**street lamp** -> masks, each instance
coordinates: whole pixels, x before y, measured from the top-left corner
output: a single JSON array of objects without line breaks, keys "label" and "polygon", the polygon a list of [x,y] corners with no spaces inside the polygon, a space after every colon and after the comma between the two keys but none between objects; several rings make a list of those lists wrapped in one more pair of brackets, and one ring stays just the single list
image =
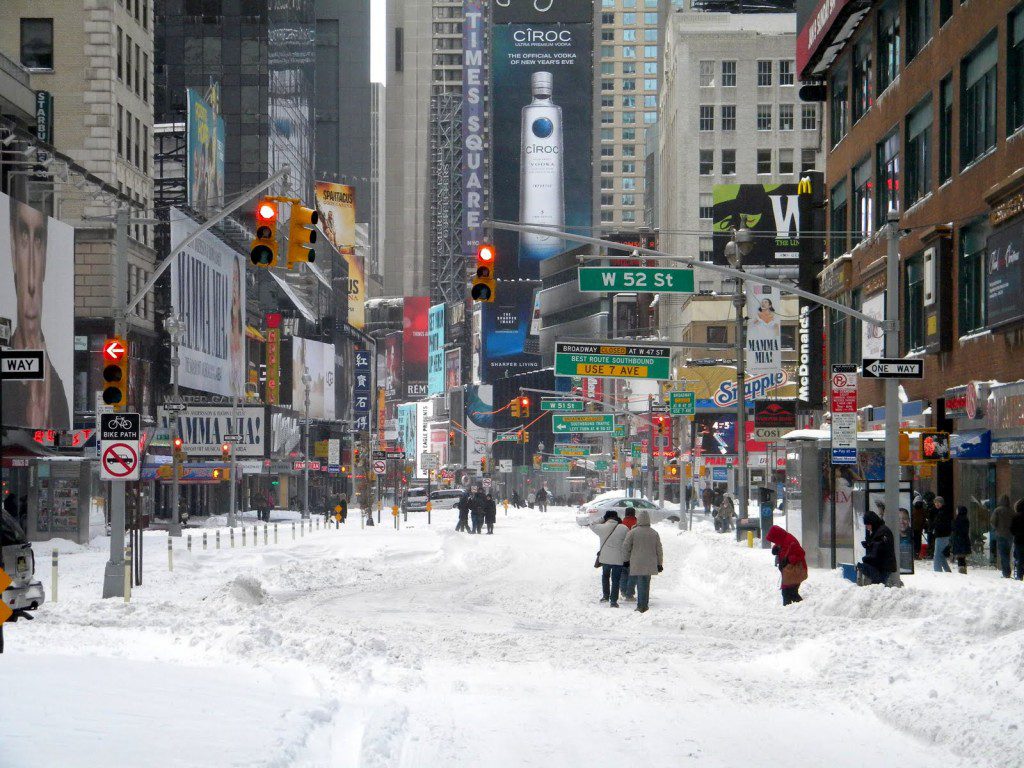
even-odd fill
[{"label": "street lamp", "polygon": [[302,517],[306,519],[310,518],[309,511],[309,433],[310,425],[309,421],[310,391],[311,378],[308,367],[304,367],[303,373],[301,378],[304,388],[305,424],[304,453],[304,487]]},{"label": "street lamp", "polygon": [[[179,508],[179,471],[178,452],[173,447],[180,432],[179,411],[175,409],[171,415],[171,425],[170,440],[172,448],[172,470],[171,515],[169,527],[169,535],[173,537],[180,537],[182,533]],[[176,315],[171,315],[165,319],[164,326],[169,335],[171,344],[171,353],[172,381],[173,389],[172,400],[176,408],[180,402],[179,385],[179,346],[184,330],[184,322]]]},{"label": "street lamp", "polygon": [[[736,436],[738,455],[737,480],[736,487],[739,504],[738,517],[748,516],[749,496],[746,439],[745,364],[745,342],[744,309],[746,303],[744,282],[740,277],[732,300],[736,311],[735,325],[736,345],[736,385],[737,407]],[[725,255],[731,267],[742,272],[743,266],[743,258],[750,255],[754,247],[753,234],[749,229],[741,228],[732,232],[732,239],[725,245]],[[737,525],[737,541],[741,533]]]}]

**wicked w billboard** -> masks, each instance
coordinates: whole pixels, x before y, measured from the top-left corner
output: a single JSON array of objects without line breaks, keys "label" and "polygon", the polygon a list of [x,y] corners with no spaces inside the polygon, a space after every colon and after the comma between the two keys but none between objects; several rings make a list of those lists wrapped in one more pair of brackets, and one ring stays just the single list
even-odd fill
[{"label": "wicked w billboard", "polygon": [[754,247],[752,253],[743,259],[745,266],[797,266],[799,262],[800,209],[797,184],[727,184],[713,186],[714,263],[726,265],[725,246],[730,240],[732,229],[750,229],[754,235]]},{"label": "wicked w billboard", "polygon": [[[492,150],[493,162],[492,208],[496,219],[588,231],[592,223],[592,212],[593,6],[591,0],[534,3],[527,0],[494,0],[491,60]],[[539,263],[568,247],[560,238],[541,235],[496,232],[497,255],[495,273],[498,281],[496,301],[483,305],[481,379],[486,381],[539,368],[539,337],[531,334],[535,292],[539,289]]]}]

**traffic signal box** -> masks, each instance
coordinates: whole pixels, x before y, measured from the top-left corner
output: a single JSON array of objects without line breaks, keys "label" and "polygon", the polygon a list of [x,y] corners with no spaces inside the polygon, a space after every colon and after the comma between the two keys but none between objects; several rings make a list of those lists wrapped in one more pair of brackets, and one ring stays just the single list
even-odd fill
[{"label": "traffic signal box", "polygon": [[226,442],[221,445],[222,456],[222,460],[229,461],[231,457],[231,444]]},{"label": "traffic signal box", "polygon": [[102,376],[104,383],[102,397],[105,404],[120,410],[126,406],[128,401],[128,381],[129,349],[127,340],[115,336],[107,339],[102,350],[104,365]]},{"label": "traffic signal box", "polygon": [[173,457],[176,461],[183,462],[185,459],[184,442],[181,437],[175,437],[172,443],[172,449]]},{"label": "traffic signal box", "polygon": [[455,446],[456,442],[456,434],[455,430],[448,430],[448,446]]},{"label": "traffic signal box", "polygon": [[251,242],[250,261],[254,266],[268,268],[276,266],[278,245],[276,232],[279,212],[278,203],[265,199],[258,204],[256,214],[256,238]]},{"label": "traffic signal box", "polygon": [[667,434],[668,426],[668,418],[665,416],[654,416],[653,421],[657,436],[664,436]]},{"label": "traffic signal box", "polygon": [[486,473],[487,471],[487,461],[486,457],[482,457],[480,461],[480,464],[481,472]]},{"label": "traffic signal box", "polygon": [[318,213],[314,210],[294,203],[291,208],[291,214],[289,228],[288,249],[286,259],[286,267],[291,270],[296,262],[304,262],[313,263],[315,259],[315,251],[313,247],[317,238],[316,226],[319,219]]},{"label": "traffic signal box", "polygon": [[533,465],[534,469],[540,469],[542,464],[542,456],[538,454],[533,456]]},{"label": "traffic signal box", "polygon": [[525,396],[521,396],[519,399],[520,410],[520,414],[522,418],[530,418],[530,401],[529,397]]},{"label": "traffic signal box", "polygon": [[471,298],[477,302],[493,302],[496,294],[496,284],[494,278],[494,269],[496,252],[493,245],[485,243],[479,245],[477,251],[477,263],[476,274],[471,287]]}]

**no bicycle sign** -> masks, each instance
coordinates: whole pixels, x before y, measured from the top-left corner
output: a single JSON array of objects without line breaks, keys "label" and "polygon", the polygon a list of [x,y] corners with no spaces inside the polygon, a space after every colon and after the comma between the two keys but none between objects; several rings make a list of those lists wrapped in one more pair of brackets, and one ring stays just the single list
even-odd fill
[{"label": "no bicycle sign", "polygon": [[140,415],[135,413],[107,413],[101,415],[100,434],[100,475],[102,480],[117,481],[131,481],[138,480],[140,476]]}]

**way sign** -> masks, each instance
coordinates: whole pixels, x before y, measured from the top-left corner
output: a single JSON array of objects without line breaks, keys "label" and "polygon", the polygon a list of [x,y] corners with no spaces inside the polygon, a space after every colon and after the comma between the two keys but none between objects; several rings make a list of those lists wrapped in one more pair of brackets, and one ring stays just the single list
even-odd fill
[{"label": "way sign", "polygon": [[235,433],[230,433],[228,434],[224,434],[223,437],[224,441],[229,442],[243,442],[243,435]]},{"label": "way sign", "polygon": [[101,479],[122,481],[137,480],[139,476],[138,445],[125,442],[118,442],[104,446],[101,455]]},{"label": "way sign", "polygon": [[372,459],[376,461],[379,460],[384,461],[387,457],[387,453],[383,450],[374,450],[372,453]]},{"label": "way sign", "polygon": [[372,463],[372,469],[374,473],[378,475],[382,475],[386,473],[386,462],[382,460],[374,460]]},{"label": "way sign", "polygon": [[405,460],[406,456],[405,451],[386,451],[386,458],[392,460]]},{"label": "way sign", "polygon": [[541,411],[584,411],[584,402],[581,400],[562,400],[545,398],[541,400]]},{"label": "way sign", "polygon": [[695,415],[695,393],[692,391],[674,391],[669,393],[670,401],[669,406],[671,415]]},{"label": "way sign", "polygon": [[566,444],[554,444],[553,449],[554,456],[588,457],[591,453],[591,447],[588,445]]},{"label": "way sign", "polygon": [[586,414],[588,415],[552,415],[552,430],[555,434],[576,433],[610,433],[614,431],[615,425],[614,415]]},{"label": "way sign", "polygon": [[8,350],[0,352],[0,379],[5,381],[20,380],[41,380],[45,379],[44,360],[44,350]]},{"label": "way sign", "polygon": [[187,410],[187,405],[183,403],[165,403],[162,407],[165,411],[170,412],[183,412]]},{"label": "way sign", "polygon": [[865,378],[923,379],[923,360],[892,358],[863,358],[862,363],[862,370]]},{"label": "way sign", "polygon": [[579,287],[580,292],[606,292],[631,291],[657,293],[694,293],[694,270],[686,268],[595,267],[580,267],[578,271]]},{"label": "way sign", "polygon": [[626,345],[613,342],[601,343],[587,343],[555,342],[555,376],[576,376],[655,379],[670,379],[671,348],[666,346],[636,345]]}]

